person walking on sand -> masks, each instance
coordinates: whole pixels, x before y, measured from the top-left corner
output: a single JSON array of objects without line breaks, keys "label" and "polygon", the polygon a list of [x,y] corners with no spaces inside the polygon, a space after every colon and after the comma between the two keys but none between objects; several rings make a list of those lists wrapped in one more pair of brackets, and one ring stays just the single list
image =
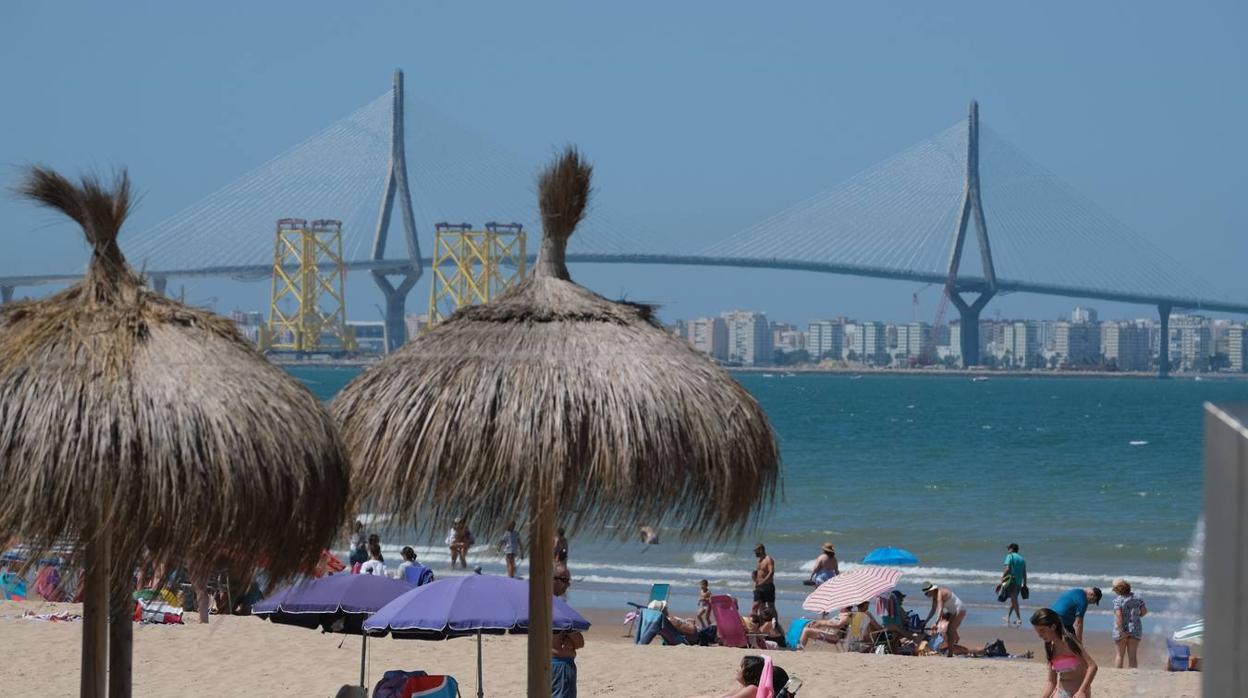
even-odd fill
[{"label": "person walking on sand", "polygon": [[1132,592],[1132,587],[1125,579],[1119,578],[1113,581],[1112,590],[1116,595],[1114,601],[1114,625],[1112,634],[1116,649],[1115,666],[1119,669],[1123,668],[1125,658],[1129,667],[1133,669],[1138,667],[1137,651],[1142,637],[1142,619],[1148,612],[1144,601]]},{"label": "person walking on sand", "polygon": [[558,528],[554,541],[553,548],[555,562],[566,563],[568,559],[569,547],[564,528]]},{"label": "person walking on sand", "polygon": [[1019,597],[1027,587],[1026,562],[1019,552],[1019,547],[1017,543],[1010,543],[1007,547],[1007,554],[1004,560],[1004,567],[1003,574],[1008,575],[1010,582],[1000,591],[1008,600],[1010,604],[1005,620],[1007,625],[1011,624],[1011,615],[1017,616],[1017,625],[1022,625]]},{"label": "person walking on sand", "polygon": [[765,608],[775,609],[775,588],[774,583],[775,563],[773,558],[767,554],[764,544],[758,543],[754,549],[754,553],[757,559],[756,567],[752,573],[752,580],[754,585],[751,615],[755,615]]},{"label": "person walking on sand", "polygon": [[947,588],[942,588],[929,581],[922,584],[921,592],[931,600],[931,608],[925,622],[926,626],[934,617],[938,619],[936,631],[945,633],[946,646],[951,656],[953,646],[960,644],[959,629],[967,614],[966,608],[957,595]]},{"label": "person walking on sand", "polygon": [[838,575],[839,571],[839,565],[833,544],[825,541],[821,549],[821,553],[816,560],[811,570],[811,581],[816,587]]},{"label": "person walking on sand", "polygon": [[1046,685],[1042,693],[1042,698],[1091,698],[1091,685],[1097,672],[1097,665],[1078,640],[1068,631],[1060,615],[1047,607],[1033,613],[1030,621],[1035,631],[1044,644],[1046,657],[1049,667]]},{"label": "person walking on sand", "polygon": [[1098,604],[1102,598],[1102,590],[1096,587],[1089,587],[1085,588],[1073,588],[1062,594],[1050,608],[1061,617],[1064,626],[1081,644],[1083,641],[1084,617],[1090,604]]},{"label": "person walking on sand", "polygon": [[577,698],[577,672],[575,661],[577,650],[583,648],[585,643],[583,635],[576,631],[564,631],[553,634],[552,645],[551,698]]},{"label": "person walking on sand", "polygon": [[699,584],[698,609],[696,617],[696,621],[698,629],[708,627],[712,624],[711,595],[709,588],[709,581],[706,579],[702,579]]},{"label": "person walking on sand", "polygon": [[451,568],[455,569],[457,560],[463,569],[467,569],[467,553],[475,541],[474,537],[468,527],[464,517],[459,517],[454,520],[446,540],[451,556]]},{"label": "person walking on sand", "polygon": [[499,545],[500,552],[504,555],[506,564],[507,575],[510,579],[516,577],[516,558],[521,552],[521,542],[519,534],[515,530],[516,523],[513,519],[508,524]]}]

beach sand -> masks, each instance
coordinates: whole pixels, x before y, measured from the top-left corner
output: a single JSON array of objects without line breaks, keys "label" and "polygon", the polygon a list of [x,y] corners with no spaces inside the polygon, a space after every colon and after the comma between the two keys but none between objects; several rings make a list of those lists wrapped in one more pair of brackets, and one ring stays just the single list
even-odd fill
[{"label": "beach sand", "polygon": [[[272,624],[252,617],[213,617],[207,626],[188,616],[187,625],[135,627],[134,690],[135,696],[333,696],[340,685],[358,681],[361,639]],[[1042,661],[880,656],[843,653],[825,645],[807,652],[770,652],[777,663],[804,682],[802,697],[859,696],[1037,696],[1046,676]],[[648,698],[717,695],[732,687],[735,669],[746,650],[723,648],[636,646],[623,638],[618,611],[588,612],[595,624],[578,659],[579,695]],[[80,612],[80,606],[39,602],[0,602],[0,645],[5,648],[0,677],[6,695],[77,695],[81,623],[46,623],[19,619],[24,610],[42,613],[64,610]],[[419,669],[456,676],[465,697],[475,695],[476,642],[467,638],[438,642],[371,639],[370,681],[375,681],[385,669]],[[1200,695],[1199,674],[1174,674],[1152,669],[1118,670],[1103,667],[1094,684],[1095,696],[1153,695],[1179,697]],[[521,636],[486,636],[484,642],[485,690],[491,696],[523,696],[525,675],[525,638]],[[1040,649],[1020,630],[975,628],[967,641],[1001,637],[1012,652]],[[1099,661],[1108,650],[1108,638],[1090,639]]]}]

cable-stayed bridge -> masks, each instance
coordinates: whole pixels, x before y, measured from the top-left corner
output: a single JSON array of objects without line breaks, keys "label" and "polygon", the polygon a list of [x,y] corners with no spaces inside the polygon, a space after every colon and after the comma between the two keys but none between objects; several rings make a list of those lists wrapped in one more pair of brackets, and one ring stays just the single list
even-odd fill
[{"label": "cable-stayed bridge", "polygon": [[[962,357],[967,366],[978,363],[978,317],[985,304],[998,293],[1025,292],[1156,306],[1164,329],[1172,309],[1192,309],[1248,314],[1248,302],[1227,297],[980,123],[973,103],[968,118],[845,182],[702,249],[680,249],[680,236],[657,237],[621,213],[596,206],[570,244],[569,262],[668,264],[799,270],[941,284],[961,316]],[[402,342],[406,296],[430,261],[422,255],[418,230],[428,234],[436,221],[517,221],[533,231],[539,228],[533,168],[418,102],[407,112],[401,74],[396,71],[394,87],[370,103],[150,229],[127,234],[127,257],[162,290],[170,277],[219,276],[253,279],[271,274],[275,220],[290,216],[343,220],[343,254],[349,269],[370,272],[384,295],[388,337]],[[21,273],[0,263],[0,300],[10,300],[16,287],[76,280],[82,270],[40,274]],[[1161,342],[1163,374],[1167,366],[1167,342]]]}]

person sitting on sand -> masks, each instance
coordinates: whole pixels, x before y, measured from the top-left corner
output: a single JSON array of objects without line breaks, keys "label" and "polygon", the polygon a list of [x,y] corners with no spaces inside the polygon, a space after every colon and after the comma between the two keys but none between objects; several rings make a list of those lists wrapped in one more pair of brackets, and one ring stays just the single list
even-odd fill
[{"label": "person sitting on sand", "polygon": [[[765,664],[764,656],[746,655],[738,667],[735,679],[738,687],[724,693],[710,698],[756,698],[763,674],[762,674]],[[773,665],[772,670],[772,680],[775,692],[781,689],[790,681],[786,671],[777,666]]]},{"label": "person sitting on sand", "polygon": [[944,633],[947,645],[951,647],[958,644],[960,638],[959,629],[966,616],[967,612],[963,603],[950,589],[939,587],[928,580],[922,585],[921,590],[924,595],[931,599],[932,603],[928,616],[924,622],[926,626],[935,616],[938,620],[935,632]]},{"label": "person sitting on sand", "polygon": [[853,612],[853,607],[844,607],[835,619],[809,621],[802,630],[796,649],[804,649],[812,639],[835,643],[839,640],[841,633],[848,625]]},{"label": "person sitting on sand", "polygon": [[1041,698],[1091,698],[1090,688],[1097,671],[1097,665],[1067,628],[1061,616],[1051,609],[1043,608],[1033,614],[1030,621],[1038,636],[1043,641],[1049,668],[1046,685]]},{"label": "person sitting on sand", "polygon": [[417,556],[412,546],[405,546],[400,553],[402,560],[398,567],[397,578],[419,587],[434,581],[434,575],[429,568],[417,562]]},{"label": "person sitting on sand", "polygon": [[821,553],[816,560],[811,570],[811,580],[816,587],[839,574],[839,565],[833,544],[829,541],[824,543],[821,549]]},{"label": "person sitting on sand", "polygon": [[870,601],[864,601],[858,605],[855,611],[851,614],[846,634],[848,641],[847,650],[861,652],[868,652],[874,647],[874,638],[883,628],[869,611]]},{"label": "person sitting on sand", "polygon": [[360,573],[379,576],[386,576],[386,568],[382,556],[380,545],[376,543],[369,543],[368,551],[370,559],[361,566]]}]

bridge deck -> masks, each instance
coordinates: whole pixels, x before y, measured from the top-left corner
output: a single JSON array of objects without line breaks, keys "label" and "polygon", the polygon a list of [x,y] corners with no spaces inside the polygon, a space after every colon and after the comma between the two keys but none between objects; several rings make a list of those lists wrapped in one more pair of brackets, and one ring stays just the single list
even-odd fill
[{"label": "bridge deck", "polygon": [[[768,269],[803,271],[937,284],[944,284],[946,279],[943,274],[841,264],[772,258],[760,259],[689,255],[607,254],[568,254],[568,263],[579,263],[676,265]],[[1028,293],[1156,306],[1167,305],[1173,309],[1202,310],[1248,315],[1248,303],[1235,303],[1222,300],[1172,296],[1131,294],[1091,288],[1013,281],[999,277],[997,281],[998,293]],[[147,276],[173,278],[220,277],[257,280],[267,278],[272,274],[272,265],[248,265],[148,271]],[[14,287],[72,283],[81,278],[81,273],[0,277],[0,286]],[[351,261],[346,265],[349,270],[391,273],[397,273],[412,268],[407,259]],[[984,284],[984,279],[959,277],[959,287],[972,289],[977,284]],[[422,269],[432,264],[431,259],[421,258]]]}]

